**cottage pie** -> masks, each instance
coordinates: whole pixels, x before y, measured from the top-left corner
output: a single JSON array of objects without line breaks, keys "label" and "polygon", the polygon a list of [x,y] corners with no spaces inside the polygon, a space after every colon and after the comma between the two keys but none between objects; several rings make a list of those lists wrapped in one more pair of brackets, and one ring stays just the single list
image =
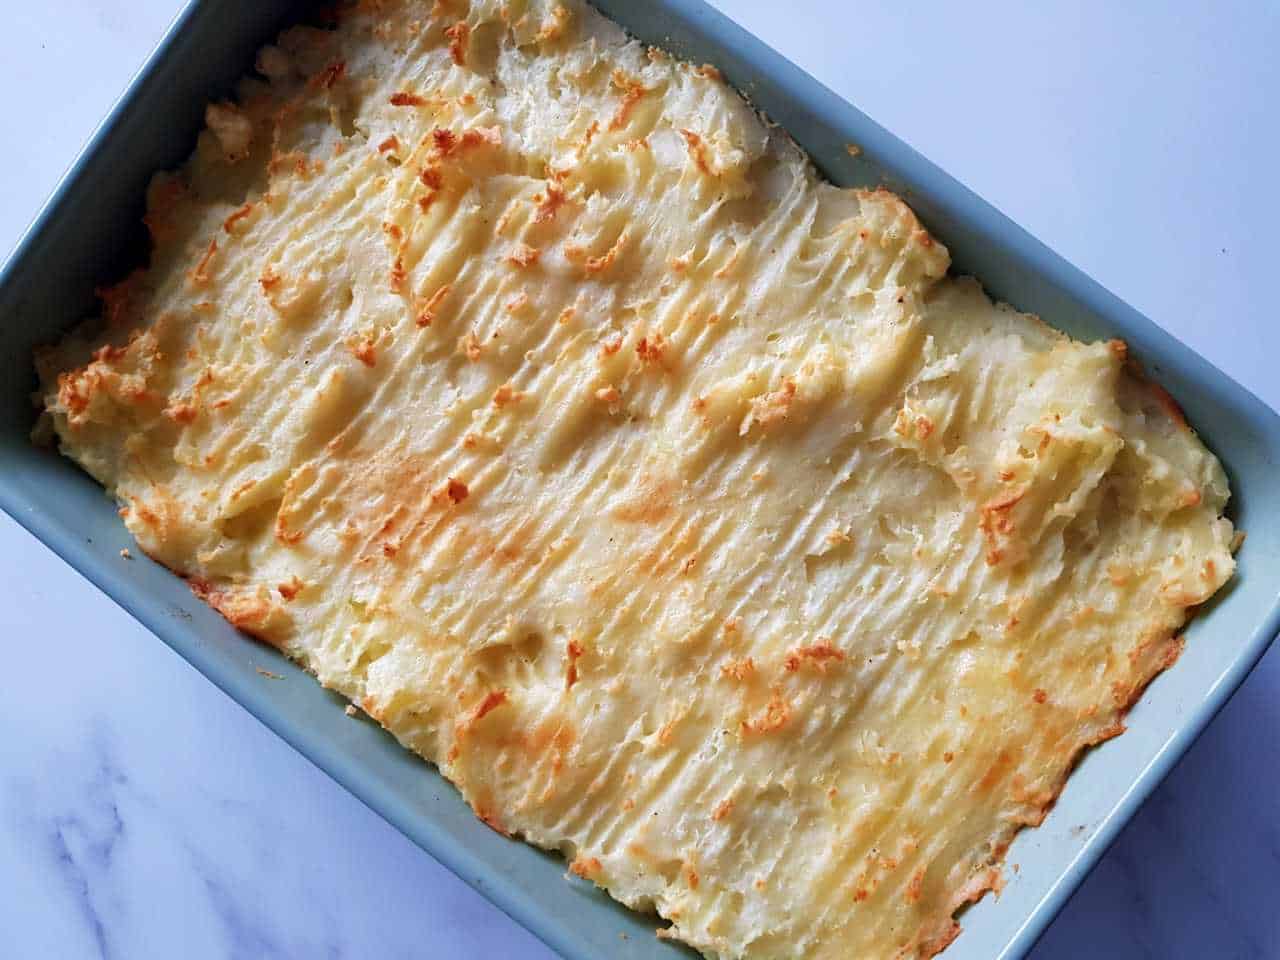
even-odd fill
[{"label": "cottage pie", "polygon": [[1120,341],[1081,344],[986,296],[975,280],[948,276],[949,254],[894,194],[832,187],[710,67],[685,63],[637,42],[578,0],[365,0],[265,47],[234,101],[210,105],[195,154],[179,172],[156,175],[147,194],[151,263],[102,293],[103,315],[40,356],[42,431],[114,494],[136,542],[242,630],[286,652],[441,770],[491,828],[564,853],[573,873],[668,921],[661,933],[718,958],[916,957],[940,952],[958,933],[955,910],[1000,885],[1002,856],[1018,829],[1042,821],[1081,750],[1122,732],[1124,713],[1150,679],[1179,656],[1183,621],[1233,574],[1226,476],[1163,390],[1141,376]]}]

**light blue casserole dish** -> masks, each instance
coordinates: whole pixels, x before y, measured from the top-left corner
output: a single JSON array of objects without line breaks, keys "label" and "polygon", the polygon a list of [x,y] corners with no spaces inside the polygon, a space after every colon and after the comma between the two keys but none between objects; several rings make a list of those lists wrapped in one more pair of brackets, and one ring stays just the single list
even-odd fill
[{"label": "light blue casserole dish", "polygon": [[[130,540],[102,490],[68,461],[30,445],[33,345],[50,341],[93,309],[92,289],[142,257],[141,202],[151,172],[180,162],[191,149],[206,100],[227,92],[252,63],[253,51],[300,10],[287,0],[191,0],[0,271],[0,506],[135,616],[227,693],[439,860],[568,958],[688,956],[687,950],[654,939],[651,920],[629,913],[583,882],[563,880],[564,862],[484,828],[445,780],[370,723],[352,723],[339,701],[278,656],[240,635],[166,570],[144,559],[123,565],[117,554]],[[977,274],[993,294],[1081,338],[1122,337],[1155,377],[1171,390],[1231,474],[1233,520],[1248,533],[1236,579],[1194,622],[1180,663],[1156,681],[1130,716],[1128,733],[1085,757],[1044,826],[1021,834],[1008,855],[1019,867],[998,899],[989,897],[962,916],[965,932],[947,952],[947,958],[1012,958],[1026,952],[1126,822],[1241,682],[1280,628],[1280,485],[1271,476],[1280,452],[1280,416],[1047,249],[995,210],[808,76],[698,0],[597,0],[599,8],[639,37],[697,62],[711,62],[800,143],[835,182],[850,185],[884,184],[903,194],[952,254],[956,271]],[[264,683],[256,668],[274,659],[271,669],[298,682]],[[863,148],[856,159],[845,148],[850,142]]]}]

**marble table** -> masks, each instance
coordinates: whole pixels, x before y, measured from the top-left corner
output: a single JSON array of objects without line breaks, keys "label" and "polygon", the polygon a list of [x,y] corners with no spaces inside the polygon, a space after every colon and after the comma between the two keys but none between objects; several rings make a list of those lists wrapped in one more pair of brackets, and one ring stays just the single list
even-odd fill
[{"label": "marble table", "polygon": [[[0,644],[4,651],[0,723],[0,955],[18,958],[550,957],[547,950],[271,734],[11,521],[0,516]],[[1280,406],[1280,323],[1274,313],[1275,226],[1280,220],[1275,157],[1280,149],[1280,9],[1264,2],[1193,5],[1082,3],[1054,5],[860,2],[852,10],[840,0],[720,0],[721,7],[1268,401]],[[1036,948],[1036,960],[1082,957],[1280,957],[1280,667],[1277,652],[1268,657],[1121,837]],[[0,153],[0,245],[14,241],[180,4],[178,0],[46,0],[7,5],[0,40],[0,106],[7,130]]]}]

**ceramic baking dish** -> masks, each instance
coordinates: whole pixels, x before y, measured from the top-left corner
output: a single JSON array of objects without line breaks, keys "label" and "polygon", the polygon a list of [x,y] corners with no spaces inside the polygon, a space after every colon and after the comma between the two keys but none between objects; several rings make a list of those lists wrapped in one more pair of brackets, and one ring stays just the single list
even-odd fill
[{"label": "ceramic baking dish", "polygon": [[[0,272],[0,506],[146,625],[218,686],[426,850],[566,957],[672,958],[689,952],[652,937],[653,920],[630,913],[584,882],[564,879],[563,861],[497,835],[477,821],[448,782],[374,725],[345,717],[340,701],[282,658],[236,632],[167,571],[142,557],[128,564],[118,554],[130,541],[108,497],[70,462],[27,442],[33,419],[31,350],[93,311],[93,286],[116,277],[143,256],[142,197],[151,172],[180,162],[191,150],[206,100],[223,94],[251,67],[253,51],[302,10],[287,0],[191,0],[83,152]],[[1026,952],[1121,828],[1245,677],[1280,628],[1280,485],[1273,476],[1280,449],[1280,416],[1067,263],[879,126],[699,0],[599,0],[603,11],[643,39],[697,62],[711,62],[802,145],[831,179],[846,186],[884,184],[905,195],[929,229],[951,249],[956,271],[977,274],[992,294],[1084,339],[1119,337],[1182,403],[1189,419],[1227,466],[1234,494],[1230,513],[1248,534],[1234,582],[1193,622],[1181,662],[1156,681],[1130,716],[1129,733],[1086,755],[1042,828],[1022,832],[1007,858],[1020,866],[999,898],[988,897],[961,917],[965,932],[947,952],[949,960],[1019,956]],[[286,683],[263,680],[259,665],[286,676]]]}]

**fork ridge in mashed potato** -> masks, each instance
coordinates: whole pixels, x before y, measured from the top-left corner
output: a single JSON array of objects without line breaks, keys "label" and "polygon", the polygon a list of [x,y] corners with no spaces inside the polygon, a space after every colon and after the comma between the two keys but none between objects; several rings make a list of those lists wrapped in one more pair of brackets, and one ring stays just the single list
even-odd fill
[{"label": "fork ridge in mashed potato", "polygon": [[1080,750],[1122,732],[1124,713],[1149,680],[1178,657],[1187,612],[1233,574],[1226,476],[1164,392],[1134,373],[1121,342],[1080,344],[948,275],[949,255],[895,195],[829,186],[785,134],[761,121],[716,73],[643,47],[581,2],[367,1],[340,11],[335,29],[296,27],[262,50],[236,101],[213,105],[190,163],[150,184],[146,222],[154,241],[150,264],[103,293],[103,315],[39,357],[42,404],[62,450],[112,491],[139,546],[181,575],[236,626],[288,653],[443,771],[490,827],[565,853],[572,872],[670,923],[661,933],[723,958],[926,956],[958,934],[954,911],[1000,883],[1000,861],[1015,832],[1044,818]]}]

